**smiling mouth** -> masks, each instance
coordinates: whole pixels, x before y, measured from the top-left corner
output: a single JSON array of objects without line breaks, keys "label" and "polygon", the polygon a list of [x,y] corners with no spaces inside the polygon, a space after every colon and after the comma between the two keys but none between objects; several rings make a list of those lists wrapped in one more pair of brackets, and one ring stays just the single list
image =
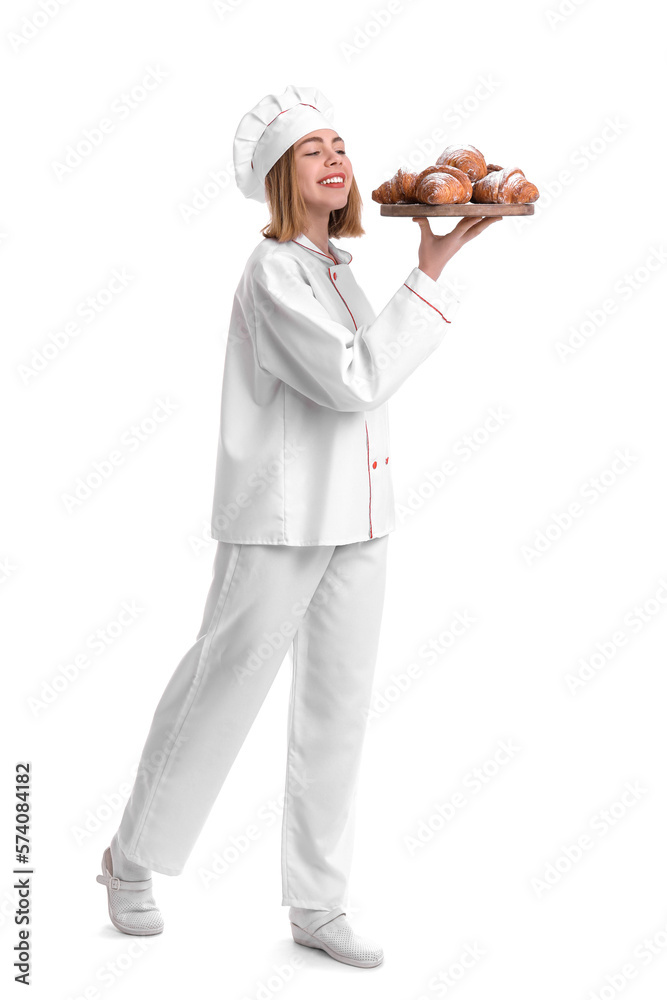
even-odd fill
[{"label": "smiling mouth", "polygon": [[344,187],[345,179],[340,175],[336,177],[318,182],[319,185],[322,186],[336,188],[340,188]]}]

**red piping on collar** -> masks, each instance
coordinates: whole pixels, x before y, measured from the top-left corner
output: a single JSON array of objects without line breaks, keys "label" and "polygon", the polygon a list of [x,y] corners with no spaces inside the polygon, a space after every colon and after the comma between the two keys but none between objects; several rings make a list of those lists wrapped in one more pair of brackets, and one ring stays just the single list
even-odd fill
[{"label": "red piping on collar", "polygon": [[[324,254],[323,252],[319,251],[300,243],[296,239],[292,239],[291,242],[294,242],[298,245],[303,247],[311,252],[316,253],[322,256],[325,256],[333,261],[337,265],[341,265],[345,262],[341,261],[336,261],[334,257],[329,254]],[[350,260],[348,263],[354,258],[350,252]]]},{"label": "red piping on collar", "polygon": [[295,242],[298,245],[303,247],[303,248],[332,260],[335,264],[339,264],[338,263],[333,256],[329,254],[325,254],[319,250],[315,250],[312,248],[300,243],[296,239],[292,239],[291,242]]}]

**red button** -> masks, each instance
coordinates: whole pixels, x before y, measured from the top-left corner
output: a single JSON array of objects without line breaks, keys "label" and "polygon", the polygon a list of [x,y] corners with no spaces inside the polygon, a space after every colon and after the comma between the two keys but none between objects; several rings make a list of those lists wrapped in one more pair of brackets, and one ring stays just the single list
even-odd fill
[{"label": "red button", "polygon": [[389,459],[387,458],[389,457],[386,457],[385,462],[387,464]]},{"label": "red button", "polygon": [[373,468],[376,468],[377,466],[377,462],[375,462],[377,461],[373,462]]},{"label": "red button", "polygon": [[337,275],[336,276],[336,272],[333,273],[333,278],[336,279]]}]

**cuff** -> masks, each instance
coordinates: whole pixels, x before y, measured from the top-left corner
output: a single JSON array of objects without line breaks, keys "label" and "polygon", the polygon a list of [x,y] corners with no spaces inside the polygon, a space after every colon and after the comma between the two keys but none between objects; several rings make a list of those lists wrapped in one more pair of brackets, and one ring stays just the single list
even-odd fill
[{"label": "cuff", "polygon": [[460,301],[452,286],[443,278],[436,281],[416,266],[408,276],[404,284],[415,294],[419,295],[427,303],[439,312],[445,322],[450,323],[459,309]]}]

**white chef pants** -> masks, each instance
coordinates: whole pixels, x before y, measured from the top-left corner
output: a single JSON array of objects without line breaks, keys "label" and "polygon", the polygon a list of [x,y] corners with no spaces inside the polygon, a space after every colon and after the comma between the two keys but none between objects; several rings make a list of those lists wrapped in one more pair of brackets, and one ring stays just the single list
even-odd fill
[{"label": "white chef pants", "polygon": [[303,546],[218,542],[203,620],[197,639],[178,664],[157,705],[141,757],[135,782],[118,830],[119,847],[130,860],[163,874],[180,874],[229,771],[268,692],[289,647],[293,643],[293,667],[288,721],[285,795],[283,809],[281,855],[283,904],[323,910],[346,905],[353,846],[354,806],[383,609],[388,535],[347,544]]}]

